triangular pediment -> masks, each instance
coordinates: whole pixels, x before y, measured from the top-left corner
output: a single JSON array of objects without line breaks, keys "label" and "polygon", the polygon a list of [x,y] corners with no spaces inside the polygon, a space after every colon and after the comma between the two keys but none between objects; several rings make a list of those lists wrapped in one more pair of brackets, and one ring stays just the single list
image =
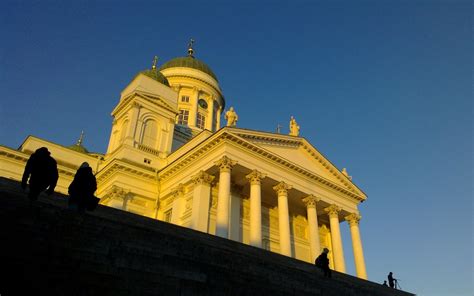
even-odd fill
[{"label": "triangular pediment", "polygon": [[308,141],[303,138],[285,135],[243,129],[229,128],[228,132],[248,141],[255,145],[280,157],[290,163],[294,164],[343,188],[365,198],[366,196],[352,181],[349,177],[345,175],[336,167],[313,146]]}]

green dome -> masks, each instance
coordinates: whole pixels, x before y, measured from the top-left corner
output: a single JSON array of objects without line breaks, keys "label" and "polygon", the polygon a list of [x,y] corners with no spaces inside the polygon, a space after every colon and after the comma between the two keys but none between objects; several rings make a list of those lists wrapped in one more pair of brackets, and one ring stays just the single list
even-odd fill
[{"label": "green dome", "polygon": [[86,153],[87,154],[89,153],[87,149],[85,147],[80,144],[76,144],[66,147],[68,148],[75,151],[82,153]]},{"label": "green dome", "polygon": [[162,65],[159,70],[163,70],[168,68],[179,67],[184,67],[196,69],[201,71],[209,75],[215,79],[217,82],[217,78],[216,76],[210,68],[210,67],[203,62],[195,58],[188,56],[186,57],[178,57],[171,60]]},{"label": "green dome", "polygon": [[147,69],[140,72],[140,74],[143,74],[153,79],[158,82],[159,82],[169,87],[170,85],[167,79],[159,70],[155,68],[156,69]]}]

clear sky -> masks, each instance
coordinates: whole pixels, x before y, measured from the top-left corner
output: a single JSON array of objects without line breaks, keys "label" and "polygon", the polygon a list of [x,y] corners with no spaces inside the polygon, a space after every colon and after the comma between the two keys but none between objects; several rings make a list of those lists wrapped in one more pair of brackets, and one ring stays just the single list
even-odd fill
[{"label": "clear sky", "polygon": [[[262,2],[258,5],[251,2],[210,1],[129,1],[2,1],[0,5],[0,144],[15,148],[30,134],[64,145],[74,145],[81,131],[85,131],[85,146],[92,151],[105,153],[111,127],[110,113],[118,101],[120,92],[140,69],[150,68],[153,55],[159,55],[159,65],[172,58],[185,55],[188,38],[194,37],[196,57],[207,63],[217,75],[228,105],[233,106],[239,115],[238,127],[274,132],[279,123],[287,133],[289,118],[293,114],[301,128],[301,135],[307,139],[339,168],[346,167],[354,182],[368,194],[368,200],[361,205],[361,230],[369,279],[381,284],[390,270],[399,278],[402,289],[422,295],[473,295],[473,204],[473,184],[472,7],[470,1],[384,1],[354,1]],[[349,273],[355,274],[350,236],[346,222],[342,226],[346,262]]]}]

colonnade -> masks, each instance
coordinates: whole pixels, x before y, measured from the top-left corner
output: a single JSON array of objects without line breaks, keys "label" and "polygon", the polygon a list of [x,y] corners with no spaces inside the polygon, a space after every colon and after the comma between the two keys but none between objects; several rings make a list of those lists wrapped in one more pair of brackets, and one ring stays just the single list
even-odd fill
[{"label": "colonnade", "polygon": [[[236,162],[224,155],[215,165],[219,168],[219,186],[216,219],[216,235],[225,238],[230,238],[229,232],[231,183],[231,171]],[[266,177],[264,173],[254,170],[246,176],[250,184],[250,214],[249,245],[262,248],[262,217],[261,194],[261,182]],[[211,183],[214,178],[201,170],[192,180],[195,184],[193,196],[193,208],[191,220],[191,228],[206,232],[206,223],[209,211],[209,196]],[[288,206],[288,191],[293,187],[282,181],[272,188],[276,192],[278,207],[280,254],[292,257],[290,234],[290,220]],[[333,204],[323,209],[328,214],[330,226],[332,250],[335,271],[346,272],[341,236],[339,225],[339,216],[342,209],[338,206]],[[312,263],[320,253],[320,244],[318,223],[317,206],[320,199],[312,194],[302,199],[307,209],[308,232],[311,254]],[[356,269],[356,273],[359,278],[367,279],[365,264],[359,228],[360,215],[352,213],[344,217],[350,227]],[[177,201],[176,210],[182,211],[182,205]],[[179,186],[175,194],[179,196],[183,193]],[[175,221],[175,207],[173,203],[173,213],[172,221]],[[202,211],[206,213],[196,213]]]}]

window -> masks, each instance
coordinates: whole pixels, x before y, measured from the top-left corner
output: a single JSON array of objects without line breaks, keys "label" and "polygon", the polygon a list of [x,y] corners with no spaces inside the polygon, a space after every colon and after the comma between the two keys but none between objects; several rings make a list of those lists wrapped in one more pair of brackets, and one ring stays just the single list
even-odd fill
[{"label": "window", "polygon": [[184,102],[189,103],[190,98],[188,97],[190,96],[183,96],[185,95],[181,96],[181,102]]},{"label": "window", "polygon": [[158,130],[156,121],[152,120],[148,120],[143,124],[143,129],[141,143],[145,146],[152,148],[154,148],[156,144],[156,142]]},{"label": "window", "polygon": [[188,110],[179,110],[179,113],[177,123],[182,125],[186,125],[188,124],[189,112]]},{"label": "window", "polygon": [[165,222],[169,222],[170,224],[172,215],[172,209],[169,210],[165,212],[164,211],[163,219]]},{"label": "window", "polygon": [[201,98],[201,99],[198,100],[198,104],[201,108],[206,109],[208,108],[208,104],[207,104],[206,100],[205,100]]},{"label": "window", "polygon": [[196,126],[199,128],[204,129],[205,127],[205,116],[201,113],[198,112],[197,115]]}]

